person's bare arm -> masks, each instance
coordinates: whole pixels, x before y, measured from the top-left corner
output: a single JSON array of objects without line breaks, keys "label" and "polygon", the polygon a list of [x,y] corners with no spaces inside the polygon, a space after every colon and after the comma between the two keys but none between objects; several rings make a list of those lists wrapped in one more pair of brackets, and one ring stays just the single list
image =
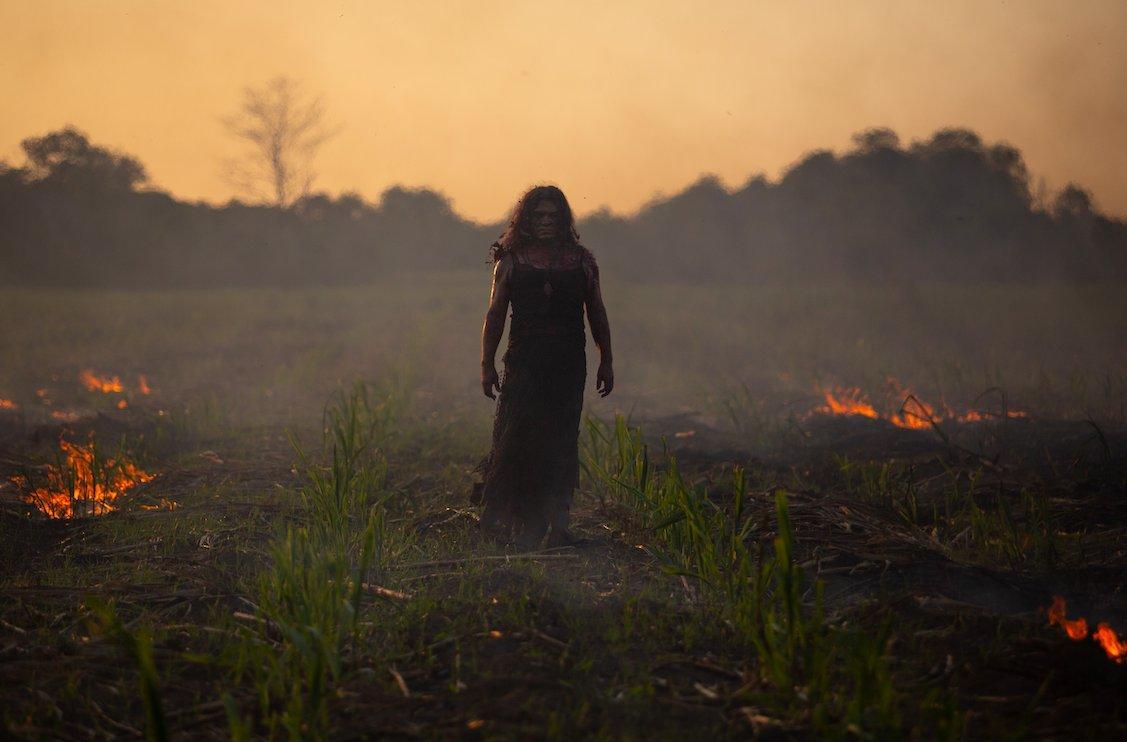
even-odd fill
[{"label": "person's bare arm", "polygon": [[509,304],[510,292],[511,257],[506,255],[495,264],[490,299],[483,326],[482,337],[481,380],[484,394],[491,399],[495,399],[494,389],[500,391],[499,379],[495,364],[495,355],[503,333]]},{"label": "person's bare arm", "polygon": [[589,251],[585,251],[583,257],[583,266],[587,278],[586,311],[593,339],[600,352],[600,362],[597,373],[596,389],[602,398],[610,394],[614,386],[613,359],[611,347],[611,335],[609,322],[601,293],[601,287],[598,267],[593,255]]}]

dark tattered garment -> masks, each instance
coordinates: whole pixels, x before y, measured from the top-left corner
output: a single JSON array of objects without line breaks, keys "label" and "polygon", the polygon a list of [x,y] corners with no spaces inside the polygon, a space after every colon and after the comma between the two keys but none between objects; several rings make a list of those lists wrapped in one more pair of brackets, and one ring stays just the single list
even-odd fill
[{"label": "dark tattered garment", "polygon": [[578,484],[578,437],[586,372],[583,308],[586,280],[581,265],[564,271],[537,268],[516,259],[511,276],[512,319],[493,431],[491,452],[481,465],[480,495],[484,505],[483,525],[513,532],[522,540],[531,541],[541,538],[550,526],[557,533],[565,530],[572,493]]}]

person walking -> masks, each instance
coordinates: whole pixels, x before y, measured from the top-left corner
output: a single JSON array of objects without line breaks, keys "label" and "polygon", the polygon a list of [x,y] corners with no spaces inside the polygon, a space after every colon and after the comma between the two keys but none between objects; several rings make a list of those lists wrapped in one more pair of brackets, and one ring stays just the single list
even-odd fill
[{"label": "person walking", "polygon": [[[584,310],[600,356],[595,389],[604,398],[614,389],[610,328],[601,292],[598,266],[592,253],[580,243],[571,209],[562,191],[554,186],[537,186],[527,191],[516,204],[506,231],[492,247],[493,282],[482,334],[481,382],[484,395],[497,401],[490,452],[478,468],[483,480],[475,487],[475,498],[483,505],[482,526],[498,535],[513,538],[521,546],[562,545],[575,542],[567,527],[571,500],[579,476],[578,439],[586,372]],[[497,374],[495,359],[510,305],[512,318],[502,377]]]}]

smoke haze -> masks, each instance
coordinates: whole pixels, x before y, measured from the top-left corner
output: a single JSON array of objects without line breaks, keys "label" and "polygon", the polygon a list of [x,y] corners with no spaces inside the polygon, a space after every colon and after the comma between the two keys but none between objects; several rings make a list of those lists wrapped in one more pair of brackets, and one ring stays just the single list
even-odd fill
[{"label": "smoke haze", "polygon": [[[891,129],[868,129],[855,135],[852,148],[839,156],[824,149],[805,156],[774,182],[758,176],[729,191],[716,176],[707,176],[677,195],[652,201],[630,218],[599,211],[580,221],[581,235],[614,280],[761,283],[780,280],[945,281],[1004,283],[1027,281],[1123,281],[1127,276],[1127,224],[1100,213],[1086,190],[1073,184],[1055,193],[1034,191],[1022,154],[1009,144],[986,142],[968,129],[944,129],[921,141],[903,144]],[[0,226],[6,237],[0,248],[4,269],[0,281],[10,285],[119,287],[340,285],[370,282],[404,271],[483,269],[487,248],[505,224],[479,225],[456,213],[446,195],[430,189],[389,188],[375,204],[353,194],[337,197],[314,193],[285,208],[231,202],[224,207],[186,203],[160,191],[144,190],[147,169],[137,158],[92,143],[82,132],[70,129],[24,140],[26,165],[0,172]]]}]

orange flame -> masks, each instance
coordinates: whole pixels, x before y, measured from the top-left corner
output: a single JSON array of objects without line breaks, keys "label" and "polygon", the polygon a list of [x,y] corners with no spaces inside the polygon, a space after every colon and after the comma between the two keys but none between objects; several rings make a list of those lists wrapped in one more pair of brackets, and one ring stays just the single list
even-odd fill
[{"label": "orange flame", "polygon": [[148,382],[146,375],[142,374],[138,376],[138,389],[141,394],[146,396],[151,394],[152,390]]},{"label": "orange flame", "polygon": [[[883,419],[900,428],[924,430],[949,418],[962,423],[980,421],[1001,416],[997,414],[971,410],[959,416],[945,403],[941,409],[924,401],[910,389],[892,377],[888,377],[885,410],[895,410],[882,414],[877,408],[858,388],[837,387],[830,389],[816,386],[816,391],[823,397],[825,404],[814,408],[809,414],[858,415],[873,419]],[[1016,410],[1007,410],[1006,418],[1028,417],[1027,413]]]},{"label": "orange flame", "polygon": [[98,515],[114,510],[113,501],[137,485],[150,481],[154,477],[126,460],[117,461],[111,458],[102,458],[97,455],[92,441],[86,446],[76,445],[60,438],[59,444],[67,460],[62,467],[48,466],[48,486],[34,489],[24,499],[50,518],[71,518],[77,515]]},{"label": "orange flame", "polygon": [[933,421],[937,423],[943,419],[932,406],[921,400],[910,392],[906,392],[904,401],[899,411],[889,416],[889,420],[894,426],[910,429],[927,429],[931,427]]},{"label": "orange flame", "polygon": [[[1084,640],[1088,635],[1088,628],[1087,621],[1083,618],[1070,620],[1066,618],[1066,603],[1063,596],[1054,596],[1051,606],[1047,610],[1047,617],[1050,625],[1060,625],[1071,640]],[[1120,640],[1117,634],[1107,623],[1102,622],[1097,625],[1096,631],[1092,633],[1092,639],[1098,643],[1110,659],[1119,664],[1127,663],[1127,641]]]},{"label": "orange flame", "polygon": [[[958,422],[964,423],[969,422],[976,422],[1001,417],[999,413],[985,413],[972,409],[966,413],[955,418]],[[1006,418],[1028,418],[1029,414],[1023,410],[1006,410]]]},{"label": "orange flame", "polygon": [[1097,629],[1093,634],[1093,639],[1099,643],[1109,657],[1119,664],[1124,664],[1127,660],[1127,641],[1120,640],[1115,631],[1106,623],[1098,623]]},{"label": "orange flame", "polygon": [[945,414],[950,414],[950,410],[944,404],[944,415],[939,412],[937,408],[924,401],[909,388],[900,383],[896,378],[889,376],[886,380],[890,400],[899,407],[897,411],[888,416],[888,420],[894,425],[901,428],[922,430],[931,428],[933,422],[938,423],[943,420]]},{"label": "orange flame", "polygon": [[1060,625],[1070,638],[1074,640],[1080,640],[1086,638],[1088,634],[1087,621],[1083,618],[1072,620],[1066,619],[1066,602],[1062,596],[1054,596],[1052,604],[1047,610],[1047,617],[1050,625]]},{"label": "orange flame", "polygon": [[117,403],[116,407],[120,410],[124,410],[128,407],[128,403],[126,399],[120,399]]},{"label": "orange flame", "polygon": [[826,404],[822,407],[817,408],[815,412],[838,415],[858,415],[874,419],[879,417],[877,411],[862,394],[859,388],[839,388],[834,390],[820,389]]},{"label": "orange flame", "polygon": [[18,405],[11,400],[4,398],[0,398],[0,410],[18,410]]},{"label": "orange flame", "polygon": [[99,376],[91,369],[85,369],[79,373],[79,380],[86,389],[90,391],[98,391],[104,393],[119,393],[124,391],[124,386],[118,376]]}]

